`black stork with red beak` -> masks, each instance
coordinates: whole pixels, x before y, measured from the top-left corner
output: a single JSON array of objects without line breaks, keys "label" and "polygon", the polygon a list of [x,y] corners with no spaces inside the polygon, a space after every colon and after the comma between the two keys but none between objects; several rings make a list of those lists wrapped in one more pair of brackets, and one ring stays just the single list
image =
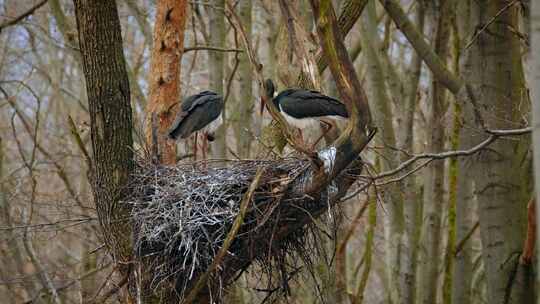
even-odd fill
[{"label": "black stork with red beak", "polygon": [[[175,120],[169,130],[169,137],[175,140],[179,138],[183,139],[188,138],[193,132],[199,132],[204,134],[203,141],[203,158],[206,159],[206,153],[208,141],[214,141],[214,133],[222,123],[222,111],[224,106],[223,97],[214,92],[210,91],[203,91],[199,93],[188,97],[181,103],[181,108],[177,115]],[[197,137],[195,137],[195,143],[194,154],[197,155]]]},{"label": "black stork with red beak", "polygon": [[265,80],[266,93],[266,97],[273,102],[276,107],[284,117],[288,123],[299,129],[301,138],[303,140],[301,131],[306,128],[317,127],[321,121],[327,127],[321,136],[313,145],[313,148],[320,140],[333,126],[335,120],[344,120],[349,118],[346,106],[337,99],[325,95],[317,91],[298,88],[284,90],[275,96],[275,85],[271,79]]}]

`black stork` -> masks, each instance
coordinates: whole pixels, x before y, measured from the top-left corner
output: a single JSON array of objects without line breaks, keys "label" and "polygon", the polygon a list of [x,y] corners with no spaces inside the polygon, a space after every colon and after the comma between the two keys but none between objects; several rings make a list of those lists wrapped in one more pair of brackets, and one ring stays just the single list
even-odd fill
[{"label": "black stork", "polygon": [[[206,159],[207,142],[215,140],[213,132],[222,124],[222,111],[224,106],[223,97],[214,92],[210,91],[203,91],[199,93],[188,97],[181,103],[181,108],[177,115],[175,120],[169,130],[168,134],[170,138],[175,140],[179,138],[183,139],[188,138],[193,132],[200,132],[204,133],[202,151],[203,149],[203,159]],[[197,137],[195,137],[195,142],[194,153],[196,159],[197,149]]]},{"label": "black stork", "polygon": [[325,95],[317,91],[298,88],[284,90],[275,96],[275,85],[271,79],[267,79],[265,82],[267,98],[273,102],[276,107],[288,122],[300,130],[300,135],[302,140],[302,130],[306,128],[319,126],[318,122],[323,122],[327,127],[322,134],[313,145],[314,148],[320,140],[333,126],[333,121],[348,119],[349,115],[345,105],[336,99]]}]

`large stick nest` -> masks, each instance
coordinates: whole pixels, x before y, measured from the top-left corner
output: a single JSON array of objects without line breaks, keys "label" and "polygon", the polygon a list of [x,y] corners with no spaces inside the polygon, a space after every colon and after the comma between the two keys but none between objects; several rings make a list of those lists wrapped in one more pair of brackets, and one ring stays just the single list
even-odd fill
[{"label": "large stick nest", "polygon": [[[330,209],[330,202],[342,189],[334,182],[315,197],[308,196],[303,192],[304,186],[310,183],[314,171],[308,161],[295,158],[290,159],[220,162],[179,164],[175,166],[163,166],[140,162],[133,179],[130,198],[126,201],[133,206],[134,245],[135,255],[145,266],[146,272],[140,276],[150,284],[150,292],[166,286],[174,291],[178,299],[184,298],[199,276],[206,271],[221,247],[239,211],[240,203],[251,183],[258,168],[265,167],[264,173],[249,204],[243,225],[229,249],[226,259],[211,276],[208,286],[213,297],[219,299],[222,288],[233,281],[239,270],[244,270],[254,261],[259,262],[266,276],[262,278],[267,290],[287,289],[288,274],[297,272],[299,266],[290,264],[291,256],[300,257],[304,264],[311,264],[312,254],[322,248],[322,242],[315,240],[319,234],[314,232],[314,221],[301,223],[299,219],[313,218]],[[283,236],[283,227],[296,226],[293,233],[288,232]],[[275,271],[279,272],[280,282],[275,282]],[[319,210],[319,214],[312,214],[314,210]],[[335,220],[335,215],[327,217]]]}]

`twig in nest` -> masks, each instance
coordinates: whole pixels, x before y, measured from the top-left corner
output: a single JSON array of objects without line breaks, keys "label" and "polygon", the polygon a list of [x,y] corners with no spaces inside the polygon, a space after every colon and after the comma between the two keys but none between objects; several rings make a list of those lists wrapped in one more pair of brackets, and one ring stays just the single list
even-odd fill
[{"label": "twig in nest", "polygon": [[243,222],[249,202],[251,201],[253,194],[258,186],[262,175],[265,169],[263,168],[259,168],[251,184],[240,205],[240,211],[235,220],[221,248],[213,260],[212,263],[205,273],[200,276],[193,288],[185,299],[185,303],[192,303],[200,291],[206,283],[210,274],[214,271],[221,262],[228,250],[240,228]]}]

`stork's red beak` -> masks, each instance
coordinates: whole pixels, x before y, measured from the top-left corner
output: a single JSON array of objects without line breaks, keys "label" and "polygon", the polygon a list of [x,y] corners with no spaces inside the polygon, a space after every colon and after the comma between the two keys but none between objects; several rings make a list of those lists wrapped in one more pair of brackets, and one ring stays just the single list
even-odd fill
[{"label": "stork's red beak", "polygon": [[260,115],[261,117],[264,113],[265,106],[265,102],[263,97],[261,97],[260,100]]}]

